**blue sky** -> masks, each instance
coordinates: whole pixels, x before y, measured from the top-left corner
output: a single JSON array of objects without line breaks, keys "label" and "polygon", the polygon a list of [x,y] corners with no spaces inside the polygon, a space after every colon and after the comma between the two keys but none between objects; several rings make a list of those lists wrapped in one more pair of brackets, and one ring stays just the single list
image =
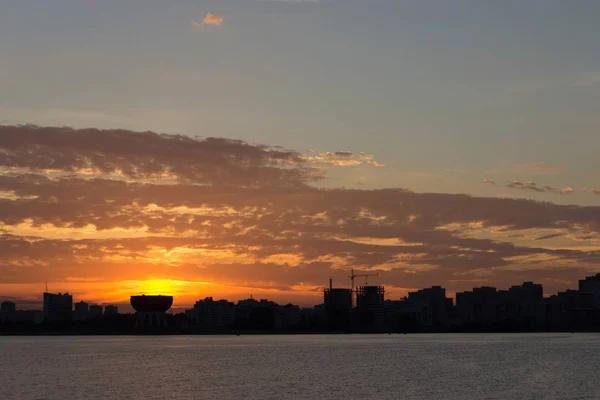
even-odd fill
[{"label": "blue sky", "polygon": [[[368,188],[399,187],[428,192],[468,193],[483,196],[524,197],[561,204],[600,205],[600,197],[587,191],[600,188],[597,153],[600,148],[600,50],[597,23],[600,7],[598,1],[412,1],[382,0],[260,1],[256,0],[180,1],[87,1],[46,0],[36,1],[0,2],[0,119],[8,122],[142,130],[233,138],[299,150],[366,152],[386,166],[379,168],[365,165],[332,170],[323,185]],[[223,17],[222,25],[194,26],[209,13]],[[549,185],[555,191],[534,190]],[[571,187],[572,195],[557,193]],[[497,184],[482,183],[487,178]]]}]

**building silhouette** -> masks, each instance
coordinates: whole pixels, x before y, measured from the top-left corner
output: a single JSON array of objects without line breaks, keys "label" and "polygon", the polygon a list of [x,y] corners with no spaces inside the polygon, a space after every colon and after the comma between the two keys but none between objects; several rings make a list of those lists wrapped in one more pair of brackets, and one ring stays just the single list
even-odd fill
[{"label": "building silhouette", "polygon": [[5,301],[0,304],[0,321],[4,322],[5,321],[14,321],[16,317],[16,304],[13,302],[9,301]]},{"label": "building silhouette", "polygon": [[424,321],[423,318],[423,310],[419,305],[405,298],[400,300],[385,300],[384,304],[386,329],[390,332],[409,332],[418,331],[420,326],[425,326],[425,322],[431,320],[430,314],[427,314]]},{"label": "building silhouette", "polygon": [[72,295],[67,293],[63,294],[60,293],[56,294],[45,292],[43,294],[43,309],[44,317],[47,321],[52,322],[68,321],[72,320],[72,312],[73,306]]},{"label": "building silhouette", "polygon": [[579,280],[578,289],[581,292],[592,293],[594,296],[594,302],[595,306],[600,307],[600,274],[596,274],[596,275],[588,277],[582,280]]},{"label": "building silhouette", "polygon": [[424,326],[438,328],[450,325],[453,307],[453,300],[446,297],[446,289],[439,286],[433,286],[430,288],[425,288],[417,291],[408,293],[408,299],[420,309],[420,319]]},{"label": "building silhouette", "polygon": [[88,319],[89,317],[89,304],[85,302],[81,301],[76,303],[75,303],[74,307],[73,318],[76,321],[84,321]]},{"label": "building silhouette", "polygon": [[352,326],[352,290],[344,288],[333,288],[332,280],[330,278],[330,283],[329,288],[324,290],[324,308],[329,329],[334,330],[350,330]]},{"label": "building silhouette", "polygon": [[96,320],[101,319],[103,315],[103,307],[100,305],[93,305],[89,306],[89,319]]},{"label": "building silhouette", "polygon": [[[293,304],[280,305],[267,299],[256,300],[252,298],[232,302],[208,297],[197,301],[194,306],[183,313],[167,317],[166,312],[173,304],[173,296],[131,296],[131,304],[136,311],[135,315],[119,315],[117,306],[107,305],[103,311],[101,306],[80,301],[74,304],[71,294],[43,293],[43,311],[31,310],[17,310],[14,301],[5,301],[0,304],[0,329],[4,332],[31,332],[46,333],[58,328],[58,332],[85,333],[139,333],[151,328],[163,328],[169,326],[168,332],[197,333],[255,332],[366,332],[469,332],[492,331],[600,331],[600,273],[579,281],[577,290],[566,290],[545,298],[542,285],[530,281],[503,290],[486,286],[456,293],[455,302],[446,296],[446,289],[440,286],[433,286],[408,293],[407,297],[395,300],[385,299],[385,287],[364,285],[353,290],[349,288],[334,288],[332,279],[323,291],[323,303],[312,308],[302,308]],[[67,324],[71,320],[78,321],[95,320],[91,323]],[[38,327],[44,320],[61,324],[46,324]]]},{"label": "building silhouette", "polygon": [[501,309],[504,313],[506,318],[516,321],[520,325],[525,326],[531,329],[541,327],[544,323],[544,307],[543,289],[542,285],[531,282],[525,282],[519,286],[512,286],[506,291],[500,291],[501,301]]},{"label": "building silhouette", "polygon": [[479,288],[474,288],[470,291],[456,293],[456,313],[463,324],[474,325],[485,325],[494,323],[501,318],[500,301],[498,291],[493,287],[481,287]]},{"label": "building silhouette", "polygon": [[136,328],[163,328],[167,326],[166,312],[170,309],[173,303],[173,296],[153,295],[141,295],[139,296],[131,296],[130,301],[131,305],[136,311]]},{"label": "building silhouette", "polygon": [[114,316],[119,314],[118,310],[118,306],[114,305],[106,305],[104,309],[104,313],[103,316],[107,317]]},{"label": "building silhouette", "polygon": [[381,332],[385,330],[384,292],[384,286],[361,286],[356,289],[356,297],[355,320],[358,325],[356,327],[359,331],[372,332]]},{"label": "building silhouette", "polygon": [[297,327],[302,321],[301,310],[299,306],[289,303],[283,306],[278,306],[275,310],[274,329],[278,330],[282,330],[289,329],[293,327]]},{"label": "building silhouette", "polygon": [[208,330],[222,329],[231,326],[235,320],[235,307],[234,303],[224,300],[214,301],[212,297],[208,297],[203,300],[198,300],[188,314],[194,320],[196,325],[199,329]]},{"label": "building silhouette", "polygon": [[599,325],[600,319],[600,309],[596,303],[596,294],[592,292],[583,292],[576,290],[566,290],[568,291],[558,293],[546,299],[546,317],[547,329],[557,330],[569,328],[572,329],[584,329]]}]

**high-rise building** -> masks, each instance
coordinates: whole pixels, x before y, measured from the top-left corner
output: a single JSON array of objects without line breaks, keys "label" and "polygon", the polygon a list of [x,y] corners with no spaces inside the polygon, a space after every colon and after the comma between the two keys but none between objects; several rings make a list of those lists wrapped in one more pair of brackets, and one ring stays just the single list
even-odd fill
[{"label": "high-rise building", "polygon": [[196,325],[204,329],[208,329],[223,328],[232,325],[235,319],[235,307],[234,303],[224,300],[214,301],[212,297],[208,297],[203,300],[200,300],[195,303],[192,313],[195,319]]},{"label": "high-rise building", "polygon": [[324,306],[327,311],[340,310],[350,311],[352,307],[352,293],[351,289],[341,288],[331,288],[324,291]]},{"label": "high-rise building", "polygon": [[439,327],[448,325],[450,321],[451,313],[453,306],[453,302],[451,298],[446,298],[446,289],[439,286],[433,286],[430,288],[426,288],[419,290],[416,292],[409,292],[408,299],[419,306],[422,310],[423,315],[428,315],[431,320],[424,320],[424,325],[427,326]]},{"label": "high-rise building", "polygon": [[593,276],[587,277],[583,280],[579,280],[579,291],[581,292],[592,293],[594,296],[595,307],[596,306],[600,307],[600,273]]},{"label": "high-rise building", "polygon": [[106,305],[104,311],[104,316],[113,316],[118,314],[118,307],[114,305]]},{"label": "high-rise building", "polygon": [[59,293],[55,294],[45,292],[43,295],[43,306],[44,318],[48,321],[52,322],[61,321],[68,321],[72,319],[72,307],[73,309],[72,295],[67,293],[63,294]]},{"label": "high-rise building", "polygon": [[500,310],[504,313],[505,317],[516,321],[521,324],[532,327],[544,325],[546,316],[542,285],[531,282],[525,282],[519,286],[512,286],[506,291],[499,291],[500,303]]},{"label": "high-rise building", "polygon": [[456,293],[456,308],[458,316],[463,324],[478,324],[487,325],[501,320],[504,316],[500,314],[500,308],[498,291],[493,287],[481,287],[479,288],[474,288],[470,291]]},{"label": "high-rise building", "polygon": [[385,328],[384,292],[384,286],[361,286],[356,289],[356,318],[354,321],[359,330],[375,332],[382,332]]},{"label": "high-rise building", "polygon": [[74,310],[73,317],[75,321],[84,321],[89,318],[89,307],[88,303],[81,301],[80,302],[74,304]]},{"label": "high-rise building", "polygon": [[352,306],[352,293],[351,289],[343,288],[333,288],[332,281],[330,278],[329,288],[324,290],[324,308],[329,328],[335,330],[348,330],[351,328]]},{"label": "high-rise building", "polygon": [[600,319],[599,310],[596,306],[596,301],[595,294],[591,292],[585,292],[574,290],[568,290],[564,292],[560,292],[555,295],[549,297],[546,301],[546,314],[548,327],[552,329],[579,328],[589,328],[589,325],[598,326]]}]

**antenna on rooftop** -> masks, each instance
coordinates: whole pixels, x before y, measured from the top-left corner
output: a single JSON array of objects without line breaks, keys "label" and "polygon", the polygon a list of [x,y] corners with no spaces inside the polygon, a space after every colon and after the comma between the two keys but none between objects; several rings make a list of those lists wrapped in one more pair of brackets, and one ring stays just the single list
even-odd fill
[{"label": "antenna on rooftop", "polygon": [[48,284],[47,279],[45,283],[46,292],[48,293]]}]

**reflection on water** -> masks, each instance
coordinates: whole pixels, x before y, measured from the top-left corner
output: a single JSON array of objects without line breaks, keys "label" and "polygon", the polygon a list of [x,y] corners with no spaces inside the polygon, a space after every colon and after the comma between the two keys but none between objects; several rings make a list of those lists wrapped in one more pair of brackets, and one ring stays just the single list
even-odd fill
[{"label": "reflection on water", "polygon": [[73,337],[0,337],[0,369],[2,376],[0,399],[22,400],[35,399],[288,399],[354,398],[369,399],[600,399],[600,389],[596,383],[597,368],[600,363],[600,334],[523,334],[447,335],[364,335],[243,336]]}]

